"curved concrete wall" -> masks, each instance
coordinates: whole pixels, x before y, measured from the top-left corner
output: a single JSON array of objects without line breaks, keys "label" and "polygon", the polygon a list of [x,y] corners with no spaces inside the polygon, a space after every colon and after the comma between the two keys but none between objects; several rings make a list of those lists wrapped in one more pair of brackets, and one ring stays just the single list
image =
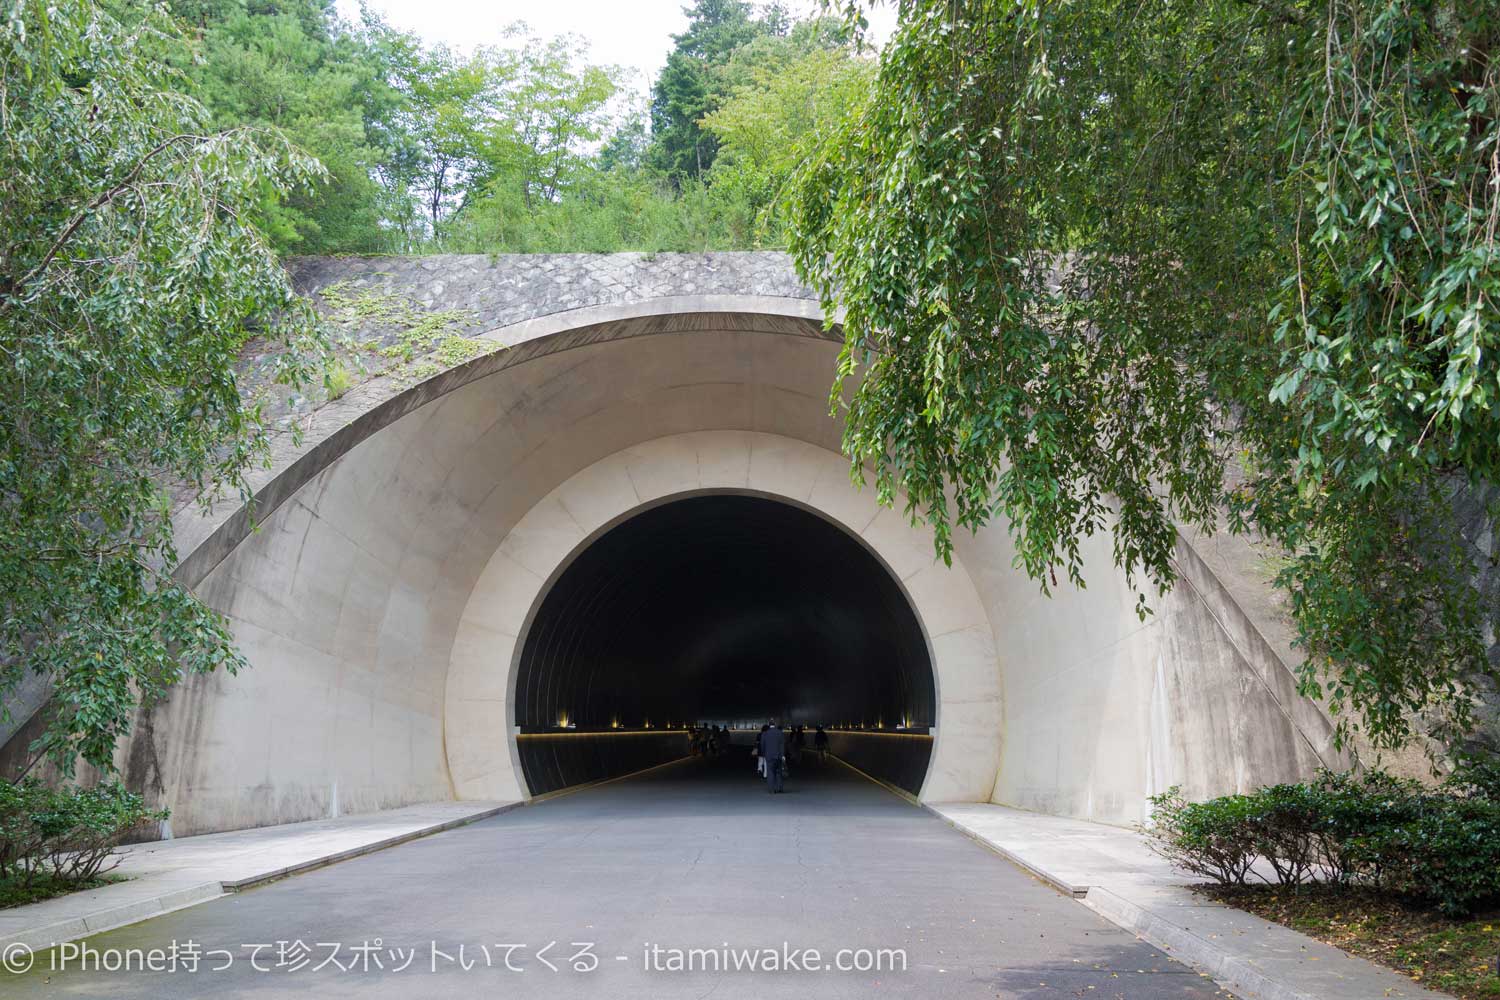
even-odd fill
[{"label": "curved concrete wall", "polygon": [[1000,752],[1001,697],[994,638],[969,575],[958,560],[950,570],[935,561],[930,540],[892,510],[878,506],[871,491],[856,491],[849,485],[847,461],[830,450],[779,435],[716,430],[658,438],[610,455],[575,474],[538,502],[503,540],[480,576],[460,618],[447,690],[447,741],[455,789],[462,798],[517,798],[526,791],[514,753],[513,712],[507,710],[514,692],[516,658],[532,613],[572,555],[590,540],[643,507],[707,491],[737,491],[784,500],[816,512],[863,542],[901,583],[927,637],[937,688],[937,736],[923,795],[932,800],[983,800],[991,794]]},{"label": "curved concrete wall", "polygon": [[[493,334],[511,347],[405,391],[363,386],[311,416],[305,446],[283,450],[257,492],[263,523],[248,535],[240,512],[180,521],[185,577],[230,618],[253,668],[239,676],[191,679],[169,702],[143,717],[121,757],[130,779],[171,806],[178,834],[311,818],[454,796],[512,797],[525,792],[515,770],[506,704],[514,643],[546,582],[584,538],[644,503],[703,489],[744,489],[798,502],[858,534],[902,582],[929,638],[938,675],[938,731],[924,798],[994,800],[1123,824],[1142,818],[1146,796],[1176,782],[1197,796],[1304,775],[1329,755],[1326,718],[1290,692],[1290,674],[1255,644],[1255,630],[1205,571],[1177,590],[1143,625],[1101,539],[1089,549],[1088,590],[1045,599],[1015,569],[1004,525],[961,539],[954,570],[934,564],[927,535],[850,487],[825,398],[836,351],[805,300],[761,298],[640,302],[536,319]],[[1183,565],[1203,568],[1184,547]]]}]

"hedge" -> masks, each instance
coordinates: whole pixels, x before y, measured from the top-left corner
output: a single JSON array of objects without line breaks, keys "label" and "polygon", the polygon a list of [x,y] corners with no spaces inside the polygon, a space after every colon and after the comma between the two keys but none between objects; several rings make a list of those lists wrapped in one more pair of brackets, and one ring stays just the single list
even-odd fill
[{"label": "hedge", "polygon": [[114,849],[124,837],[151,822],[165,820],[167,812],[148,810],[142,797],[125,789],[118,781],[107,781],[91,788],[51,787],[33,778],[16,783],[0,782],[0,880],[26,889],[42,878],[62,882],[85,882],[113,868],[119,861]]},{"label": "hedge", "polygon": [[1145,831],[1157,852],[1186,871],[1224,885],[1242,885],[1254,880],[1294,886],[1317,881],[1366,886],[1420,900],[1450,915],[1465,915],[1480,905],[1500,900],[1500,795],[1494,794],[1493,773],[1461,771],[1443,789],[1431,789],[1377,772],[1359,774],[1322,772],[1312,783],[1270,785],[1250,794],[1232,795],[1195,803],[1186,802],[1177,787],[1152,799],[1153,819]]}]

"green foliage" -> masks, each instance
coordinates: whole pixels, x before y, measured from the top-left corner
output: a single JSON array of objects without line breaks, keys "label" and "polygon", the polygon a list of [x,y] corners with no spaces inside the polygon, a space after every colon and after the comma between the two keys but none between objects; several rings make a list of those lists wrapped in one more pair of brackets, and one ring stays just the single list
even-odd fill
[{"label": "green foliage", "polygon": [[502,205],[507,213],[532,214],[563,200],[592,165],[589,150],[603,138],[609,125],[608,108],[617,91],[618,70],[585,64],[581,44],[565,37],[545,41],[525,34],[523,25],[509,29],[515,48],[481,48],[466,57],[442,47],[426,52],[411,50],[395,70],[404,82],[398,88],[410,98],[396,120],[411,152],[400,171],[389,171],[391,182],[421,203],[426,219],[406,216],[394,222],[409,243],[421,238],[441,236],[449,219],[464,225],[471,206],[482,198],[489,204],[479,212],[492,212]]},{"label": "green foliage", "polygon": [[674,36],[674,48],[652,90],[651,115],[653,141],[651,155],[652,164],[674,183],[703,177],[713,162],[718,149],[714,136],[701,128],[701,118],[714,110],[726,93],[721,71],[732,52],[782,23],[779,10],[769,23],[753,18],[751,5],[745,0],[696,0],[685,9],[690,24],[683,34]]},{"label": "green foliage", "polygon": [[464,337],[461,332],[476,322],[475,314],[464,309],[426,310],[409,297],[345,281],[326,286],[318,292],[326,319],[336,332],[375,332],[377,336],[358,346],[342,336],[340,340],[357,356],[360,349],[374,354],[380,366],[373,374],[388,375],[401,382],[419,381],[497,348],[495,341]]},{"label": "green foliage", "polygon": [[411,184],[422,197],[428,225],[433,229],[447,211],[460,206],[471,183],[482,176],[486,168],[487,120],[493,112],[498,80],[505,69],[501,54],[482,48],[466,58],[442,46],[420,56],[417,64],[409,69],[408,131],[417,150]]},{"label": "green foliage", "polygon": [[1156,851],[1185,870],[1224,885],[1244,885],[1250,877],[1291,887],[1317,881],[1363,886],[1426,902],[1453,916],[1500,898],[1500,800],[1434,791],[1375,772],[1360,775],[1323,773],[1315,783],[1269,786],[1251,794],[1228,796],[1187,804],[1175,788],[1153,799],[1153,821],[1147,832]]},{"label": "green foliage", "polygon": [[608,106],[618,91],[619,70],[584,64],[585,48],[575,40],[557,38],[546,42],[531,36],[516,55],[513,84],[506,90],[505,105],[511,133],[508,152],[495,168],[496,177],[490,184],[517,188],[527,209],[555,202],[564,196],[576,176],[592,162],[586,151],[603,137],[610,124]]},{"label": "green foliage", "polygon": [[1200,803],[1187,803],[1175,787],[1167,792],[1152,798],[1153,824],[1149,831],[1154,849],[1174,865],[1190,873],[1226,885],[1243,885],[1257,859],[1252,834],[1246,821],[1251,808],[1246,796],[1226,796]]},{"label": "green foliage", "polygon": [[802,25],[787,38],[754,43],[745,58],[747,80],[736,86],[719,107],[702,118],[701,125],[717,139],[719,154],[708,176],[713,187],[728,202],[741,204],[759,221],[755,244],[785,245],[784,222],[779,213],[785,186],[806,155],[809,145],[858,112],[870,91],[875,69],[872,61],[858,57],[847,47],[817,47],[800,41],[805,33],[811,37],[817,22]]},{"label": "green foliage", "polygon": [[[219,130],[243,126],[278,129],[303,151],[317,158],[327,171],[313,184],[287,191],[265,188],[255,213],[257,222],[279,253],[378,252],[394,248],[394,231],[385,220],[391,206],[378,182],[381,169],[401,153],[392,142],[392,116],[405,100],[390,69],[407,36],[392,32],[370,14],[358,28],[340,20],[331,1],[309,0],[263,3],[252,0],[173,0],[165,5],[181,29],[163,56],[185,73],[183,88],[207,108],[211,125]],[[100,0],[104,7],[127,25],[155,16],[156,6],[139,0]]]},{"label": "green foliage", "polygon": [[[809,142],[857,109],[873,78],[873,62],[856,56],[841,28],[826,19],[790,24],[771,11],[745,29],[726,30],[713,41],[679,41],[711,70],[716,89],[712,113],[691,120],[691,130],[646,130],[644,113],[629,109],[612,122],[605,122],[602,106],[587,95],[605,98],[615,91],[589,87],[581,49],[533,42],[518,56],[521,82],[536,77],[558,81],[545,87],[523,85],[517,108],[530,107],[537,121],[564,119],[575,123],[570,129],[528,126],[516,132],[523,137],[558,135],[548,150],[526,138],[519,160],[502,160],[481,194],[468,200],[439,230],[443,249],[471,252],[700,251],[782,245],[785,238],[776,199]],[[693,170],[662,165],[680,153],[671,150],[690,131],[696,151]],[[698,170],[696,156],[714,155],[713,168]],[[605,143],[596,155],[577,153],[602,137]],[[524,171],[515,165],[529,162],[545,166]],[[562,109],[585,108],[586,115]]]},{"label": "green foliage", "polygon": [[316,164],[269,131],[247,128],[215,133],[202,106],[181,94],[182,79],[161,56],[176,44],[171,24],[153,15],[126,27],[89,1],[56,6],[23,0],[11,6],[0,35],[0,225],[7,237],[0,263],[0,593],[0,693],[12,690],[27,671],[49,676],[54,691],[44,733],[34,748],[70,775],[78,757],[106,771],[139,703],[152,704],[185,674],[241,667],[224,620],[173,579],[172,489],[183,489],[207,502],[228,490],[246,494],[245,471],[267,456],[264,422],[257,408],[242,402],[235,367],[242,347],[254,336],[272,357],[278,381],[295,387],[321,369],[324,346],[315,323],[249,218],[267,191],[293,191],[320,177]]},{"label": "green foliage", "polygon": [[142,797],[125,789],[118,781],[107,781],[91,788],[53,788],[31,778],[17,783],[0,782],[0,882],[8,890],[29,890],[41,882],[75,886],[90,883],[119,863],[114,850],[124,836],[142,832],[145,824],[165,821],[168,812],[147,810]]},{"label": "green foliage", "polygon": [[528,208],[514,188],[499,188],[479,200],[444,229],[443,249],[456,252],[506,252],[529,253],[644,251],[648,252],[730,250],[752,246],[756,217],[751,206],[718,186],[689,181],[678,189],[642,170],[584,171],[573,177],[566,195],[555,201],[535,202]]},{"label": "green foliage", "polygon": [[1142,5],[1118,0],[1071,3],[921,0],[905,5],[870,99],[800,169],[787,207],[793,254],[829,309],[844,307],[846,344],[833,403],[848,410],[845,441],[858,479],[868,464],[884,503],[902,493],[912,517],[932,524],[940,554],[951,552],[951,528],[1004,519],[1016,539],[1017,563],[1049,592],[1061,575],[1081,585],[1081,539],[1110,531],[1115,561],[1145,594],[1170,585],[1177,523],[1211,528],[1226,509],[1231,527],[1270,538],[1288,554],[1280,575],[1306,656],[1300,687],[1338,713],[1340,741],[1357,731],[1380,747],[1403,743],[1415,713],[1427,710],[1461,732],[1470,721],[1470,676],[1486,672],[1472,566],[1449,509],[1454,487],[1500,475],[1493,414],[1500,259],[1497,249],[1500,71],[1491,55],[1500,20],[1493,4],[1368,0],[1328,5],[1230,0]]},{"label": "green foliage", "polygon": [[[267,4],[242,0],[173,0],[168,6],[185,31],[162,50],[162,59],[183,69],[190,93],[208,108],[214,127],[274,127],[326,168],[316,183],[289,190],[264,189],[254,208],[254,219],[278,253],[369,253],[449,250],[491,252],[731,249],[781,243],[780,222],[767,210],[796,160],[796,143],[858,99],[850,90],[855,75],[865,84],[870,64],[852,59],[843,27],[829,18],[795,22],[776,4],[756,12],[741,0],[704,0],[696,4],[646,108],[621,92],[622,70],[590,63],[582,43],[571,35],[542,40],[517,22],[501,45],[461,51],[426,44],[364,9],[357,24],[346,23],[327,0]],[[130,24],[151,9],[139,0],[103,0]],[[709,170],[721,150],[733,168]],[[712,128],[702,118],[718,109],[726,113]]]},{"label": "green foliage", "polygon": [[495,342],[476,338],[468,338],[451,334],[438,341],[435,353],[443,370],[455,367],[495,349]]},{"label": "green foliage", "polygon": [[1427,802],[1415,821],[1368,838],[1371,863],[1380,865],[1382,885],[1402,894],[1431,901],[1446,915],[1463,915],[1500,897],[1500,803],[1482,799],[1438,799]]},{"label": "green foliage", "polygon": [[340,360],[334,360],[329,366],[325,375],[325,388],[328,400],[340,399],[353,385],[354,377],[347,365]]},{"label": "green foliage", "polygon": [[1500,753],[1475,749],[1462,749],[1455,754],[1454,768],[1444,783],[1457,794],[1475,797],[1485,797],[1500,802]]},{"label": "green foliage", "polygon": [[380,230],[379,203],[371,173],[380,153],[368,143],[364,109],[388,83],[377,76],[355,35],[332,35],[323,5],[303,3],[257,11],[242,7],[200,31],[199,59],[192,72],[194,94],[210,109],[216,128],[247,125],[276,128],[301,149],[315,156],[328,172],[315,186],[300,190],[267,193],[260,211],[260,225],[278,251],[299,253],[366,252],[384,249],[389,243]]}]

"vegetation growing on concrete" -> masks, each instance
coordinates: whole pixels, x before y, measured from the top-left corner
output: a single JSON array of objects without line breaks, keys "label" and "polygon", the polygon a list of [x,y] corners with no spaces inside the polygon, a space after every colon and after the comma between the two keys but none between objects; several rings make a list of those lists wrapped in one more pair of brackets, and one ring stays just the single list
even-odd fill
[{"label": "vegetation growing on concrete", "polygon": [[370,377],[388,376],[399,386],[418,382],[501,347],[496,341],[464,336],[463,332],[478,324],[476,314],[462,309],[428,310],[408,296],[346,280],[319,289],[318,298],[328,321],[334,329],[339,366],[346,372],[351,368]]}]

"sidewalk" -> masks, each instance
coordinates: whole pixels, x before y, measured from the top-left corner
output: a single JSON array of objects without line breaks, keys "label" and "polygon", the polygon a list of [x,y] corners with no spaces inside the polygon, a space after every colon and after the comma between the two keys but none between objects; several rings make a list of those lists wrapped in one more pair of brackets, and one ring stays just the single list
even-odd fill
[{"label": "sidewalk", "polygon": [[0,951],[16,943],[36,950],[126,925],[293,873],[351,858],[492,816],[518,806],[519,802],[434,802],[368,814],[132,845],[121,849],[125,857],[114,874],[126,876],[127,881],[19,907],[0,910]]},{"label": "sidewalk", "polygon": [[1139,835],[1120,828],[1032,813],[993,804],[929,804],[926,808],[1065,893],[1073,895],[1111,921],[1214,978],[1246,1000],[1441,1000],[1445,995],[1423,989],[1405,977],[1306,936],[1234,908],[1201,897],[1181,886],[1189,879],[1152,852]]}]

